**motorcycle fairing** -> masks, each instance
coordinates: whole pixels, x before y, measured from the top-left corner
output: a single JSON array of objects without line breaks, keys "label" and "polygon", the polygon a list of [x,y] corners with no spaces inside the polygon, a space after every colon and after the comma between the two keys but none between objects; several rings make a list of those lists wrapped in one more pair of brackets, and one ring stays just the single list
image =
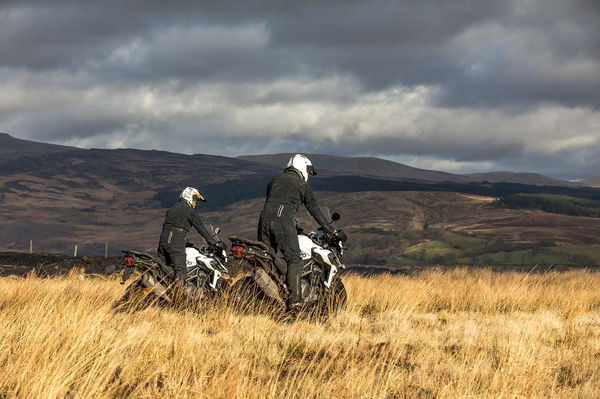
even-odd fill
[{"label": "motorcycle fairing", "polygon": [[310,239],[310,238],[303,234],[299,234],[298,237],[299,247],[301,252],[301,256],[303,260],[306,260],[311,258],[313,248],[317,247],[318,248],[322,248],[318,246]]},{"label": "motorcycle fairing", "polygon": [[208,284],[213,290],[216,289],[217,284],[222,275],[222,270],[217,269],[223,269],[218,263],[217,261],[206,255],[200,252],[198,248],[192,246],[188,246],[186,249],[186,265],[188,273],[195,268],[201,265],[203,266],[211,272],[210,281]]}]

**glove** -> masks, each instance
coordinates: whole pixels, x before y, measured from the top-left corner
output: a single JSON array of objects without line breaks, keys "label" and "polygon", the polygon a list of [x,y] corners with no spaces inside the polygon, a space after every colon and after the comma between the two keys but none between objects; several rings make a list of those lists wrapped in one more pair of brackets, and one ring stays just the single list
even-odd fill
[{"label": "glove", "polygon": [[338,240],[342,242],[348,241],[347,240],[348,238],[346,233],[341,230],[336,230],[333,234],[334,237]]}]

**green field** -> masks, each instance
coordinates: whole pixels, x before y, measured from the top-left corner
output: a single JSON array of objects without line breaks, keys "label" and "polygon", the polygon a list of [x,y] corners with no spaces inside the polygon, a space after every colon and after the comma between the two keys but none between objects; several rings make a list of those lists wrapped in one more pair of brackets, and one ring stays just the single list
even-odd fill
[{"label": "green field", "polygon": [[405,250],[400,256],[395,257],[388,262],[389,266],[400,265],[435,264],[600,264],[600,245],[582,246],[558,246],[551,243],[507,243],[503,241],[490,241],[485,237],[478,237],[471,234],[462,234],[446,231],[439,235],[438,239],[424,242],[414,245]]},{"label": "green field", "polygon": [[526,251],[500,252],[489,253],[475,257],[465,257],[457,259],[457,264],[558,264],[565,263],[565,258],[552,254],[537,253],[533,250],[524,250]]}]

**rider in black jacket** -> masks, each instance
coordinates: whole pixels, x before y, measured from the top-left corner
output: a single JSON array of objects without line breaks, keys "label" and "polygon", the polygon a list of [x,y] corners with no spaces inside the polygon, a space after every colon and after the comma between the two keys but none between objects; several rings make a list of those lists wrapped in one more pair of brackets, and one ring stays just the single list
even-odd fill
[{"label": "rider in black jacket", "polygon": [[206,241],[208,245],[224,248],[224,244],[221,240],[217,242],[202,221],[200,217],[195,210],[198,200],[206,201],[196,188],[188,187],[181,193],[179,201],[174,206],[170,208],[166,215],[161,234],[158,249],[159,260],[164,264],[173,267],[175,273],[174,280],[184,282],[187,274],[185,246],[188,232],[193,227]]},{"label": "rider in black jacket", "polygon": [[290,308],[298,307],[302,302],[300,279],[302,275],[303,265],[294,218],[300,205],[305,205],[309,212],[327,233],[334,233],[335,228],[320,208],[308,183],[308,176],[317,174],[308,157],[296,153],[289,161],[287,167],[282,174],[274,178],[269,184],[267,190],[267,197],[260,217],[258,229],[258,240],[264,242],[273,248],[282,252],[287,264],[287,273],[286,280],[290,293],[288,304]]}]

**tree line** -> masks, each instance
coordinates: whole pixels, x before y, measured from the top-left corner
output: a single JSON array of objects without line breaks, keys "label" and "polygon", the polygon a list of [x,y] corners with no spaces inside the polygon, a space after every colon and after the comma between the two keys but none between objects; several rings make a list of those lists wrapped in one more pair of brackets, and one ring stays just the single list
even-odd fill
[{"label": "tree line", "polygon": [[600,217],[600,200],[596,199],[580,198],[572,196],[540,193],[519,193],[506,196],[498,200],[498,205],[516,209],[537,209],[547,212],[577,216]]},{"label": "tree line", "polygon": [[[398,181],[358,176],[336,176],[334,177],[318,177],[311,179],[311,185],[315,191],[352,192],[379,191],[414,191],[455,192],[502,198],[520,193],[564,195],[595,200],[600,200],[600,190],[588,187],[544,186],[514,183],[491,183],[486,181],[475,183],[456,183],[450,182],[432,183],[420,181]],[[211,210],[215,210],[241,200],[265,197],[266,187],[272,177],[250,177],[245,179],[230,180],[222,183],[203,185],[199,182],[192,181],[193,185],[201,188],[202,192],[210,199],[204,208]],[[153,198],[164,208],[171,206],[173,202],[177,200],[181,187],[166,187]]]}]

